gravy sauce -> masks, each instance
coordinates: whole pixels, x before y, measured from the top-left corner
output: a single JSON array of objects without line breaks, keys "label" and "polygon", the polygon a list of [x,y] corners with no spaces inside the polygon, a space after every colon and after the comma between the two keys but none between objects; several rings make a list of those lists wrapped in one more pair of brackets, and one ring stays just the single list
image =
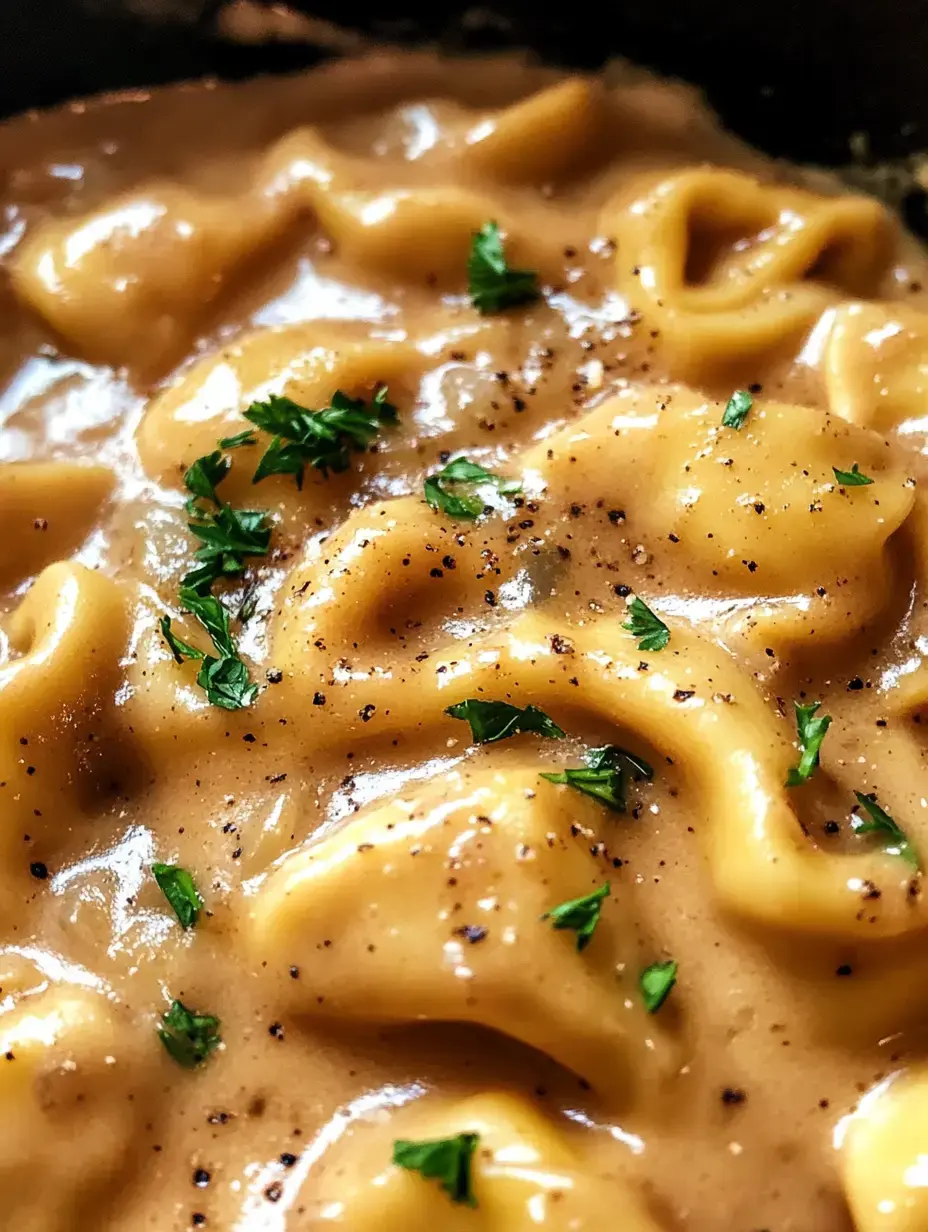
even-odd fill
[{"label": "gravy sauce", "polygon": [[[928,857],[925,479],[928,264],[882,205],[760,156],[718,129],[691,91],[627,71],[613,79],[566,78],[520,61],[377,54],[289,78],[139,91],[19,118],[3,126],[0,466],[0,791],[3,804],[0,944],[0,1226],[22,1232],[351,1229],[624,1229],[628,1232],[914,1232],[928,1227],[923,1127],[928,1125],[923,859]],[[187,468],[249,428],[255,443],[224,449],[231,468],[215,489],[231,509],[265,512],[268,544],[214,584],[253,693],[237,710],[210,704],[193,660],[175,661],[161,625],[206,654],[211,641],[179,594],[196,559]],[[370,409],[383,386],[397,413],[337,470],[251,476],[272,438],[243,413],[276,397],[319,410],[339,391]],[[467,288],[473,236],[496,221],[509,267],[536,273],[537,298],[481,313]],[[392,1157],[396,1140],[429,1140],[476,1132],[471,1205]],[[632,751],[654,775],[624,774],[625,812],[549,779],[606,744]],[[562,730],[480,744],[445,710],[468,699],[538,707]],[[158,1038],[173,1001],[220,1020],[221,1043],[187,1069]],[[470,519],[427,504],[422,484],[461,455],[490,471]],[[189,871],[202,900],[196,925],[185,929],[151,871],[159,863]],[[807,779],[785,785],[801,757],[794,702],[832,719]],[[545,915],[608,884],[588,946]],[[644,1003],[640,973],[675,960],[677,981],[655,1013]],[[638,600],[670,637],[662,647],[627,629]],[[734,392],[749,409],[740,427],[721,422]]]}]

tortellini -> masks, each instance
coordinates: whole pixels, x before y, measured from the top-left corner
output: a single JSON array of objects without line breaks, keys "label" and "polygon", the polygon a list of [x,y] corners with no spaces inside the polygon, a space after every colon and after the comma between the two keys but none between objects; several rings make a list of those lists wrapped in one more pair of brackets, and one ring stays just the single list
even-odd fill
[{"label": "tortellini", "polygon": [[[286,597],[275,620],[277,644],[289,660],[301,649],[321,667],[358,646],[403,649],[417,644],[423,623],[434,631],[440,611],[448,624],[460,619],[485,628],[498,597],[519,584],[540,605],[555,597],[568,602],[581,582],[607,596],[614,585],[636,581],[639,557],[658,562],[673,592],[717,599],[718,619],[768,646],[814,636],[819,644],[847,636],[849,612],[858,625],[882,613],[894,566],[887,544],[913,509],[914,487],[876,434],[814,409],[757,400],[741,431],[721,426],[723,407],[684,388],[636,388],[613,398],[512,461],[504,470],[524,482],[530,515],[503,510],[477,523],[454,522],[412,496],[356,511],[330,540],[310,548],[288,579]],[[842,486],[832,468],[850,472],[853,465],[874,482],[860,487]],[[569,511],[581,540],[564,531],[564,514]],[[390,579],[386,591],[371,581]],[[515,565],[526,574],[517,584]],[[508,547],[521,538],[517,555]]]},{"label": "tortellini", "polygon": [[857,1232],[922,1232],[928,1224],[928,1074],[922,1066],[909,1072],[893,1074],[864,1096],[857,1110],[843,1125],[843,1168],[845,1189]]},{"label": "tortellini", "polygon": [[376,807],[283,861],[256,899],[250,925],[252,953],[263,963],[299,967],[304,977],[292,990],[293,1008],[301,1013],[379,1021],[467,1021],[491,1027],[541,1050],[607,1091],[630,1102],[656,1071],[654,1052],[646,1046],[645,1010],[617,986],[617,963],[632,963],[634,948],[619,896],[607,899],[593,940],[579,959],[574,936],[556,930],[542,917],[559,903],[587,895],[609,878],[609,860],[592,858],[587,832],[571,832],[578,822],[593,828],[603,815],[592,802],[568,800],[543,783],[534,768],[510,772],[451,770],[437,788]]},{"label": "tortellini", "polygon": [[[271,199],[299,200],[311,208],[337,249],[350,262],[388,279],[451,288],[462,285],[473,234],[490,218],[498,217],[500,225],[506,225],[505,211],[492,198],[473,190],[432,185],[386,187],[371,182],[363,167],[330,148],[313,129],[300,129],[286,137],[266,160],[264,193]],[[518,235],[513,238],[515,257],[528,261],[529,245]]]},{"label": "tortellini", "polygon": [[[737,592],[763,589],[768,594],[810,593],[820,584],[849,586],[859,579],[847,575],[852,566],[870,591],[885,584],[882,556],[886,540],[902,524],[912,507],[914,497],[905,471],[886,461],[885,443],[877,435],[855,431],[844,423],[807,408],[771,403],[757,403],[742,430],[736,431],[720,426],[717,406],[703,404],[690,411],[674,406],[665,413],[654,432],[656,517],[664,514],[702,570]],[[863,489],[842,486],[832,468],[850,472],[853,465],[874,482]]]},{"label": "tortellini", "polygon": [[38,572],[46,565],[71,554],[84,540],[97,520],[114,484],[115,475],[108,467],[59,462],[47,463],[29,462],[0,465],[0,520],[4,531],[0,551],[0,583],[7,585],[16,583]]},{"label": "tortellini", "polygon": [[[87,1221],[101,1227],[110,1192],[126,1175],[133,1142],[145,1116],[146,1072],[132,1025],[101,993],[60,986],[24,996],[15,1007],[0,1012],[0,1185],[3,1191],[3,1223],[19,1232],[68,1232]],[[10,992],[17,964],[0,955],[4,992]]]},{"label": "tortellini", "polygon": [[[352,397],[370,397],[376,388],[386,383],[392,398],[407,404],[426,360],[411,343],[372,341],[333,333],[313,324],[264,329],[199,362],[150,403],[137,434],[139,452],[147,473],[163,482],[182,485],[184,471],[196,458],[215,450],[219,439],[237,434],[251,426],[242,414],[252,402],[278,395],[288,397],[310,410],[325,407],[338,388]],[[222,487],[223,499],[253,504],[257,497],[251,484],[260,448],[236,450],[231,471]],[[305,478],[306,487],[326,500],[332,481],[310,468]],[[276,492],[295,487],[292,475],[267,480]]]},{"label": "tortellini", "polygon": [[212,302],[218,298],[235,266],[278,231],[283,220],[258,199],[212,199],[178,185],[161,184],[114,201],[77,220],[71,217],[47,220],[23,241],[10,268],[13,284],[20,296],[81,354],[91,359],[156,369],[183,352]]},{"label": "tortellini", "polygon": [[[251,183],[235,196],[215,196],[171,182],[153,182],[77,218],[66,216],[45,221],[23,239],[10,265],[14,290],[64,339],[87,358],[156,372],[180,357],[210,313],[247,270],[249,260],[312,216],[341,257],[371,274],[404,284],[463,290],[472,236],[492,218],[509,234],[509,258],[553,274],[558,267],[559,237],[543,228],[514,227],[505,201],[461,184],[384,183],[372,177],[369,160],[354,159],[328,144],[314,128],[304,127],[285,135],[246,171]],[[577,82],[524,104],[543,114],[556,142],[552,166],[565,165],[574,156],[577,127],[587,129],[594,102],[590,86]],[[526,123],[514,107],[473,148],[473,157],[493,172]],[[549,212],[528,198],[523,206],[541,221]],[[535,168],[523,158],[525,176],[531,178]]]},{"label": "tortellini", "polygon": [[657,181],[625,203],[608,206],[603,219],[604,234],[615,236],[617,281],[669,351],[676,375],[697,380],[795,344],[829,303],[841,295],[864,295],[876,292],[892,255],[893,231],[889,215],[874,199],[849,196],[822,197],[796,188],[763,182],[746,173],[714,168],[692,168]]},{"label": "tortellini", "polygon": [[[537,616],[523,616],[501,634],[473,641],[468,649],[454,645],[418,664],[404,665],[398,681],[392,674],[366,673],[328,690],[313,723],[315,751],[392,738],[399,748],[412,739],[421,756],[424,733],[440,731],[446,706],[468,695],[539,706],[556,718],[566,696],[607,728],[632,731],[685,766],[697,797],[701,831],[707,834],[712,881],[718,898],[731,912],[774,928],[800,929],[826,937],[875,940],[924,930],[928,908],[911,895],[912,866],[881,852],[841,855],[817,851],[803,832],[783,786],[794,752],[751,681],[712,643],[674,626],[672,654],[643,656],[632,637],[619,627],[571,628],[572,655],[558,654],[559,627]],[[282,869],[265,901],[276,906],[258,915],[270,921],[277,912],[298,937],[303,924],[287,906],[288,874]],[[314,884],[327,864],[311,849],[295,859],[296,883]],[[280,660],[298,688],[315,689],[317,677],[302,655]],[[335,852],[354,850],[336,834],[330,841]],[[863,896],[876,885],[881,893],[862,911]],[[318,905],[320,890],[306,891],[306,900]],[[578,682],[569,690],[564,687],[568,677]]]},{"label": "tortellini", "polygon": [[581,78],[568,78],[479,121],[466,132],[460,157],[463,165],[485,176],[505,182],[537,183],[556,180],[585,160],[606,127],[605,100],[598,84]]},{"label": "tortellini", "polygon": [[290,662],[302,656],[307,663],[317,663],[322,674],[340,656],[350,660],[362,653],[366,668],[378,657],[385,662],[420,645],[423,635],[433,635],[441,625],[472,618],[473,599],[506,581],[506,572],[494,563],[495,533],[471,531],[427,508],[418,497],[376,503],[352,513],[336,533],[322,543],[311,545],[303,560],[288,576],[284,598],[276,614],[276,645]]},{"label": "tortellini", "polygon": [[[600,1232],[607,1226],[618,1232],[659,1232],[637,1195],[616,1179],[581,1171],[563,1131],[546,1122],[527,1102],[505,1094],[489,1093],[434,1108],[430,1099],[394,1113],[383,1126],[359,1124],[349,1132],[349,1141],[332,1148],[317,1174],[312,1174],[312,1197],[308,1212],[310,1229],[347,1228],[354,1232],[425,1232],[435,1228],[450,1232]],[[479,1135],[471,1166],[471,1185],[476,1206],[452,1202],[436,1183],[390,1163],[393,1138],[435,1140],[465,1133]]]},{"label": "tortellini", "polygon": [[[881,612],[892,567],[886,543],[913,510],[914,490],[906,472],[888,458],[884,442],[874,433],[858,430],[815,409],[756,400],[740,431],[721,425],[724,404],[707,401],[686,389],[634,390],[611,400],[522,458],[526,474],[538,476],[549,518],[575,507],[594,546],[594,566],[611,561],[622,582],[635,580],[635,552],[657,560],[676,591],[726,599],[737,625],[770,641],[791,641],[814,635],[819,642],[846,636],[848,611],[861,623]],[[850,472],[854,464],[874,483],[856,488],[842,486],[832,468]]]},{"label": "tortellini", "polygon": [[[58,563],[45,569],[8,621],[7,630],[13,654],[0,667],[0,803],[2,807],[2,847],[12,875],[18,870],[27,876],[29,852],[44,854],[74,823],[74,812],[89,802],[96,776],[108,746],[103,737],[112,718],[106,707],[116,689],[126,633],[126,615],[117,583],[80,565]],[[62,817],[62,803],[70,800],[70,823]]]},{"label": "tortellini", "polygon": [[895,437],[900,444],[923,452],[928,438],[928,417],[925,404],[928,397],[928,315],[896,305],[853,302],[835,308],[824,346],[822,366],[830,409],[849,421]]}]

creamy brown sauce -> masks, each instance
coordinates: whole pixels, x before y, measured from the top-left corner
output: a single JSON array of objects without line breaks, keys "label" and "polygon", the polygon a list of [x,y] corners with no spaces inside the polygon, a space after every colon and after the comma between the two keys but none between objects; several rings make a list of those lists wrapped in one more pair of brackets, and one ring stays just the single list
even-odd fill
[{"label": "creamy brown sauce", "polygon": [[[144,91],[17,119],[2,128],[4,327],[0,334],[0,583],[4,588],[0,712],[4,884],[0,909],[0,1160],[6,1227],[27,1232],[79,1229],[571,1229],[915,1232],[928,1226],[923,1147],[928,1124],[921,856],[927,859],[925,513],[928,264],[881,206],[765,160],[718,131],[689,91],[626,73],[614,86],[516,64],[379,56],[289,79]],[[267,511],[271,547],[217,586],[258,695],[240,711],[208,705],[192,663],[176,664],[158,628],[162,615],[195,647],[210,644],[177,596],[198,545],[186,528],[184,470],[240,430],[249,404],[277,393],[318,409],[338,390],[367,399],[385,383],[399,418],[339,474],[250,480],[268,438],[234,451],[220,494],[234,507]],[[490,219],[500,222],[510,265],[538,271],[541,299],[484,316],[468,300],[470,237]],[[423,479],[460,454],[522,485],[475,521],[456,520],[423,501]],[[394,1142],[473,1131],[475,1210],[390,1160]],[[608,743],[647,757],[655,777],[630,786],[626,814],[543,778]],[[444,709],[468,696],[541,707],[568,735],[560,741],[527,734],[478,747]],[[173,998],[221,1019],[222,1046],[191,1071],[171,1060],[156,1031]],[[793,703],[818,702],[832,721],[808,784],[783,785],[799,759]],[[190,869],[205,901],[196,928],[182,930],[150,871],[156,861]],[[588,947],[539,917],[609,881],[611,890]],[[622,627],[637,595],[669,626],[670,643],[650,652]],[[679,979],[657,1014],[643,1008],[638,973],[673,957]],[[858,834],[855,792],[872,793],[908,837]],[[720,425],[733,390],[751,390],[753,405],[741,429]],[[846,487],[833,474],[856,466],[873,484]]]}]

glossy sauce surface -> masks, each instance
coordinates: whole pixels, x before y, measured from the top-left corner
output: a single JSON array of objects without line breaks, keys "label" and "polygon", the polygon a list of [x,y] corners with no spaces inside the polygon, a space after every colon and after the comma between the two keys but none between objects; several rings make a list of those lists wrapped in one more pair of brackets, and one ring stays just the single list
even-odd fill
[{"label": "glossy sauce surface", "polygon": [[[718,131],[690,91],[626,72],[614,81],[562,77],[522,63],[379,55],[296,78],[138,93],[14,120],[0,131],[5,168],[0,416],[0,583],[5,594],[0,672],[0,1044],[1,1226],[21,1232],[459,1228],[916,1232],[928,1228],[923,1147],[928,1104],[922,852],[928,857],[925,476],[928,307],[926,258],[879,203],[767,161]],[[215,586],[258,695],[234,712],[208,704],[193,662],[176,663],[159,622],[199,649],[209,642],[178,596],[198,544],[188,529],[186,469],[248,426],[244,411],[275,394],[318,410],[338,391],[369,401],[385,384],[398,416],[340,472],[251,479],[269,435],[236,450],[218,491],[232,507],[267,512],[270,548]],[[538,272],[539,299],[494,313],[476,312],[467,290],[473,234],[496,220],[510,266]],[[472,1208],[391,1160],[394,1139],[431,1139],[477,1132]],[[546,779],[600,745],[621,745],[651,763],[653,779],[629,783],[626,813]],[[567,734],[476,745],[445,709],[469,697],[540,707]],[[521,486],[467,521],[428,505],[422,482],[460,455]],[[157,1033],[173,999],[221,1020],[222,1045],[194,1070],[176,1064]],[[183,929],[150,871],[159,861],[189,869],[204,900],[196,927]],[[794,702],[833,719],[808,783],[785,786],[799,759]],[[588,947],[542,917],[608,882],[610,889]],[[656,1014],[642,1004],[641,970],[675,958],[678,982]],[[625,628],[636,595],[668,626],[669,642],[651,651]],[[859,832],[871,793],[904,834]],[[734,390],[751,394],[741,428],[720,422]]]}]

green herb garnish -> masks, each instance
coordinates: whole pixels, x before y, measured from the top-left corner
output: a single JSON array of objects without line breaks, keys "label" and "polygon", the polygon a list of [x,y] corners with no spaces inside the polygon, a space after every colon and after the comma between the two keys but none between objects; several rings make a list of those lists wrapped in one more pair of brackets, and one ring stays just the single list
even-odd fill
[{"label": "green herb garnish", "polygon": [[832,468],[835,478],[840,485],[845,486],[865,486],[873,484],[874,480],[859,471],[858,463],[854,462],[851,471],[842,471],[835,467]]},{"label": "green herb garnish", "polygon": [[325,477],[330,472],[341,472],[349,468],[349,450],[362,451],[368,447],[383,426],[398,422],[396,408],[386,400],[388,389],[384,386],[376,392],[370,402],[350,397],[340,390],[334,392],[329,406],[319,410],[307,409],[286,396],[272,395],[265,401],[254,401],[244,413],[246,418],[273,437],[253,476],[254,484],[273,474],[292,474],[301,489],[306,466],[318,469]]},{"label": "green herb garnish", "polygon": [[536,271],[508,268],[497,222],[489,221],[473,236],[471,252],[468,261],[468,291],[473,305],[481,314],[491,314],[509,307],[533,301],[540,296]]},{"label": "green herb garnish", "polygon": [[623,623],[622,627],[639,639],[638,646],[639,651],[656,652],[666,648],[670,638],[670,629],[639,597],[633,597],[628,605],[629,620]]},{"label": "green herb garnish", "polygon": [[178,866],[155,862],[151,867],[154,878],[173,909],[183,929],[190,929],[196,925],[202,901],[190,872]]},{"label": "green herb garnish", "polygon": [[859,791],[854,791],[857,802],[869,814],[869,821],[855,816],[852,821],[852,828],[856,834],[876,833],[880,835],[883,841],[883,848],[888,854],[900,856],[916,868],[920,865],[918,853],[904,831],[882,808],[877,802],[874,795],[865,795]]},{"label": "green herb garnish", "polygon": [[172,1059],[185,1068],[192,1069],[202,1064],[221,1042],[220,1020],[212,1015],[204,1015],[190,1010],[179,1001],[174,999],[170,1008],[162,1017],[162,1025],[159,1029],[159,1038]]},{"label": "green herb garnish", "polygon": [[618,746],[606,746],[589,750],[583,755],[587,765],[583,768],[568,768],[558,773],[541,772],[541,777],[552,783],[565,784],[599,801],[616,812],[624,813],[627,807],[626,792],[626,779],[628,775],[636,781],[653,779],[654,770],[648,763]]},{"label": "green herb garnish", "polygon": [[251,705],[258,692],[257,685],[250,680],[247,667],[240,658],[230,632],[228,611],[215,596],[199,594],[194,588],[182,587],[180,591],[181,603],[205,628],[215,646],[216,656],[210,655],[177,637],[171,629],[171,617],[163,616],[160,623],[162,633],[178,664],[189,658],[202,662],[195,681],[203,688],[210,703],[228,710],[235,710]]},{"label": "green herb garnish", "polygon": [[742,428],[747,417],[752,408],[753,402],[751,394],[744,390],[737,390],[731,396],[725,408],[721,421],[722,425],[738,430]]},{"label": "green herb garnish", "polygon": [[[265,555],[269,546],[270,528],[265,525],[266,516],[263,512],[233,509],[220,498],[216,489],[229,472],[231,463],[219,449],[196,460],[185,474],[184,481],[191,495],[187,503],[187,512],[198,519],[187,524],[188,528],[200,541],[201,545],[194,554],[199,566],[185,575],[180,584],[204,594],[209,592],[214,582],[221,577],[241,574],[245,567],[245,557]],[[202,504],[205,500],[213,505],[215,509],[205,509]]]},{"label": "green herb garnish", "polygon": [[437,1180],[453,1202],[476,1207],[477,1202],[472,1189],[471,1162],[480,1137],[474,1133],[463,1133],[448,1138],[433,1140],[414,1141],[401,1139],[393,1143],[393,1163],[405,1169],[418,1172],[424,1178]]},{"label": "green herb garnish", "polygon": [[586,896],[564,902],[542,915],[541,920],[550,920],[555,930],[573,930],[577,933],[576,946],[578,951],[583,951],[589,943],[598,924],[603,904],[611,891],[608,881]]},{"label": "green herb garnish", "polygon": [[831,716],[814,717],[822,702],[816,702],[805,705],[794,702],[799,744],[801,755],[798,766],[790,769],[786,782],[786,786],[796,786],[808,781],[819,764],[819,753],[826,733],[832,721]]},{"label": "green herb garnish", "polygon": [[223,438],[218,441],[220,449],[230,450],[246,446],[251,446],[257,443],[257,438],[253,430],[246,429],[230,437]]},{"label": "green herb garnish", "polygon": [[201,516],[204,520],[188,523],[188,529],[202,542],[194,557],[201,562],[200,567],[189,572],[182,580],[181,585],[205,593],[218,578],[241,574],[245,569],[245,556],[264,556],[267,552],[271,534],[264,512],[248,510],[237,511],[222,503],[216,512]]},{"label": "green herb garnish", "polygon": [[189,588],[181,587],[179,594],[181,605],[203,625],[213,642],[220,657],[236,657],[237,653],[231,634],[229,612],[215,595],[201,595]]},{"label": "green herb garnish", "polygon": [[[228,474],[231,464],[218,448],[210,454],[197,458],[184,474],[184,483],[194,499],[201,498],[220,504],[216,488]],[[188,511],[192,512],[191,502],[188,502]]]},{"label": "green herb garnish", "polygon": [[564,738],[566,733],[547,715],[537,707],[529,705],[523,709],[505,702],[489,701],[471,698],[448,707],[444,712],[452,718],[465,720],[470,724],[473,741],[478,744],[492,743],[520,733],[537,733],[547,738],[558,739]]},{"label": "green herb garnish", "polygon": [[669,995],[676,981],[678,966],[676,959],[663,962],[658,962],[650,965],[642,971],[639,977],[639,987],[646,1010],[653,1015],[659,1010]]},{"label": "green herb garnish", "polygon": [[473,520],[480,516],[486,507],[486,503],[480,494],[480,489],[490,486],[502,495],[511,495],[521,490],[521,484],[516,480],[505,479],[464,458],[458,458],[449,463],[443,470],[425,479],[424,488],[425,501],[434,509],[442,511],[452,518]]}]

